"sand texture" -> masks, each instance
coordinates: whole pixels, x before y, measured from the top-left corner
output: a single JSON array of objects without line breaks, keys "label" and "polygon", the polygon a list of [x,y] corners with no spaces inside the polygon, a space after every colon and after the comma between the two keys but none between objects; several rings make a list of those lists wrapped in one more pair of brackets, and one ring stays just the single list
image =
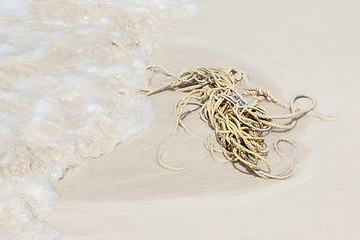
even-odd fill
[{"label": "sand texture", "polygon": [[[182,93],[164,92],[151,97],[157,110],[155,120],[151,127],[117,147],[114,152],[91,162],[88,168],[64,178],[57,186],[61,196],[55,212],[49,219],[50,223],[65,231],[63,240],[120,239],[339,239],[358,239],[360,216],[360,186],[357,181],[359,165],[358,151],[360,147],[358,123],[360,119],[359,103],[360,77],[360,3],[356,1],[273,1],[199,0],[200,12],[195,16],[173,20],[166,28],[169,33],[168,43],[163,52],[154,57],[154,62],[176,72],[196,66],[232,66],[245,70],[252,84],[265,87],[286,101],[298,93],[307,93],[318,100],[316,112],[336,114],[340,119],[335,122],[326,122],[310,116],[304,117],[286,137],[296,142],[299,150],[299,162],[292,178],[281,181],[262,179],[239,171],[230,164],[219,163],[213,159],[203,145],[203,138],[212,131],[195,114],[185,121],[196,136],[187,135],[182,130],[177,137],[169,139],[175,124],[174,104]],[[166,170],[158,166],[156,158],[160,145],[165,142],[166,147],[165,160],[176,166],[194,164],[185,170],[177,172]],[[152,87],[160,86],[165,80],[159,76],[151,80]]]}]

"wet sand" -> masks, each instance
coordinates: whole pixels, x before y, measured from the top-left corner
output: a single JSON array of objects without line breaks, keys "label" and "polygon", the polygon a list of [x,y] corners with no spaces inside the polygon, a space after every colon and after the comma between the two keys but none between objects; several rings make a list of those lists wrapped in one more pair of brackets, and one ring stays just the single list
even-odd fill
[{"label": "wet sand", "polygon": [[[230,0],[220,2],[200,0],[201,10],[197,15],[174,20],[165,27],[169,33],[168,43],[163,52],[154,57],[154,62],[176,72],[196,66],[233,66],[245,70],[252,83],[268,89],[286,101],[296,93],[308,93],[318,100],[317,112],[336,114],[340,119],[335,122],[325,122],[310,116],[301,119],[294,130],[285,136],[295,141],[299,150],[299,162],[293,177],[283,181],[265,180],[239,171],[230,164],[219,163],[213,159],[203,145],[203,137],[212,132],[195,114],[185,121],[194,132],[195,138],[180,131],[175,139],[167,137],[172,133],[175,122],[173,106],[182,93],[165,92],[151,97],[157,110],[157,116],[152,126],[130,140],[119,145],[114,152],[91,162],[88,168],[66,177],[57,184],[61,197],[55,212],[48,221],[65,231],[64,240],[77,239],[259,239],[356,239],[359,232],[356,223],[360,222],[360,188],[358,184],[356,171],[359,166],[357,152],[360,146],[357,136],[359,131],[356,123],[360,120],[358,104],[360,48],[359,17],[360,4],[354,0],[341,3],[334,1],[302,2],[278,1],[274,2],[260,1],[247,2]],[[160,145],[166,141],[165,159],[172,165],[181,166],[193,163],[191,167],[179,172],[169,171],[158,166],[156,158]],[[163,83],[161,78],[153,78],[151,84],[155,87]]]}]

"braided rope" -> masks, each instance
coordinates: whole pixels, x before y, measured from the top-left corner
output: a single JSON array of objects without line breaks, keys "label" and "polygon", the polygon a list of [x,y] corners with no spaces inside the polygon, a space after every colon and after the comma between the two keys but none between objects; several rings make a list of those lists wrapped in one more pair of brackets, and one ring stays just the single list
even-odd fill
[{"label": "braided rope", "polygon": [[[148,96],[166,90],[187,92],[187,95],[179,99],[175,106],[175,110],[177,117],[175,131],[180,126],[189,132],[182,120],[182,115],[190,101],[195,100],[201,104],[200,115],[201,119],[206,122],[214,129],[216,139],[222,148],[221,150],[215,149],[213,144],[209,142],[209,136],[205,141],[205,146],[210,152],[213,157],[216,152],[222,153],[228,162],[239,162],[246,166],[259,177],[275,179],[285,179],[292,176],[294,163],[286,172],[281,175],[276,175],[272,174],[270,165],[266,159],[269,149],[264,137],[265,133],[269,133],[272,129],[289,130],[294,128],[298,120],[313,110],[316,105],[316,100],[306,94],[298,94],[292,97],[289,105],[273,96],[269,91],[259,88],[248,88],[240,95],[236,89],[236,84],[245,80],[244,72],[235,69],[211,68],[200,67],[188,71],[184,70],[176,76],[161,66],[153,65],[146,68],[153,70],[159,69],[167,75],[175,80],[156,89],[150,90],[143,90]],[[258,104],[264,100],[278,105],[281,107],[290,111],[288,115],[271,116]],[[312,101],[309,107],[302,109],[294,105],[296,101],[302,98]],[[167,169],[174,170],[181,170],[186,167],[177,168],[166,165],[161,159],[162,148],[158,156],[158,161],[159,165]],[[285,142],[295,147],[294,143],[288,140],[280,139],[274,143],[274,150],[282,157],[286,158],[279,150],[277,146],[279,142]],[[333,120],[333,116],[326,116],[315,114],[317,117],[328,120]],[[287,119],[291,121],[287,124],[283,124],[275,123],[274,120],[285,120]],[[245,100],[246,95],[255,98],[251,103]],[[261,168],[259,162],[263,163]]]}]

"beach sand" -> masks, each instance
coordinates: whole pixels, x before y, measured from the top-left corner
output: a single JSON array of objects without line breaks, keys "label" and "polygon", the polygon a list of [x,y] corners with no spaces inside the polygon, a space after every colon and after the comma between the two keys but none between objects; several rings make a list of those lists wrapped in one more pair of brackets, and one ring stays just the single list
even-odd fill
[{"label": "beach sand", "polygon": [[[293,177],[282,181],[263,179],[242,172],[227,164],[214,160],[203,145],[203,138],[212,132],[195,114],[185,121],[195,136],[188,135],[182,131],[175,137],[169,138],[175,126],[175,114],[172,108],[182,93],[166,92],[151,96],[157,111],[154,123],[140,134],[121,144],[111,153],[89,163],[89,167],[65,177],[56,186],[61,195],[55,213],[48,219],[51,224],[64,230],[64,240],[117,239],[346,239],[358,239],[360,217],[360,187],[357,181],[359,164],[357,151],[360,146],[358,124],[360,117],[358,99],[360,68],[360,15],[360,3],[356,1],[341,2],[324,0],[318,1],[271,1],[199,0],[200,10],[198,14],[190,17],[175,19],[164,27],[169,33],[168,43],[162,52],[154,57],[154,63],[161,65],[176,73],[197,66],[237,67],[244,70],[253,84],[266,88],[286,101],[298,93],[307,93],[318,100],[317,112],[337,115],[340,119],[335,122],[322,121],[309,115],[301,119],[295,129],[284,136],[296,142],[299,150],[299,160]],[[164,160],[175,166],[193,165],[182,171],[171,171],[161,168],[157,163],[157,154],[161,144],[165,144]],[[154,88],[164,83],[165,79],[158,75],[150,82]]]}]

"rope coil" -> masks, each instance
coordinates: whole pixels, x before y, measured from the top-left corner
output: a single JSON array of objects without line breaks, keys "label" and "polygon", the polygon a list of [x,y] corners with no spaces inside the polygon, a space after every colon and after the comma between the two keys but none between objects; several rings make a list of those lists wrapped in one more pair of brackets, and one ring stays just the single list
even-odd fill
[{"label": "rope coil", "polygon": [[[180,125],[184,130],[189,131],[182,122],[182,116],[187,105],[193,100],[201,104],[200,113],[200,118],[207,123],[214,129],[216,140],[223,149],[215,149],[213,144],[209,142],[209,137],[205,141],[205,146],[210,152],[213,157],[215,152],[222,153],[227,160],[232,163],[240,162],[258,176],[263,178],[280,179],[285,179],[293,175],[293,166],[290,167],[287,172],[281,175],[276,175],[272,174],[270,165],[266,159],[269,151],[269,147],[265,140],[265,134],[269,133],[273,129],[289,130],[294,128],[298,120],[313,110],[316,105],[316,100],[306,94],[298,94],[292,97],[289,105],[277,99],[268,91],[261,88],[247,88],[240,95],[236,88],[237,84],[245,81],[245,73],[236,69],[210,68],[199,67],[188,71],[184,70],[177,75],[173,74],[161,66],[153,65],[146,68],[153,70],[160,69],[166,75],[171,78],[175,78],[175,80],[153,90],[143,90],[148,96],[157,93],[167,90],[183,92],[189,93],[187,95],[179,99],[175,106],[175,110],[177,117],[175,132]],[[277,105],[290,111],[288,115],[271,116],[259,105],[263,100]],[[303,109],[295,106],[295,102],[303,97],[311,101],[311,105]],[[279,142],[285,142],[295,147],[294,143],[288,140],[280,139],[274,143],[274,149],[281,157],[285,157],[279,150],[277,146]],[[162,167],[173,170],[181,170],[185,168],[176,168],[168,166],[161,161],[161,153],[159,153],[158,162]],[[290,120],[287,124],[274,123],[274,120]],[[249,102],[243,97],[248,96],[252,97],[253,101]],[[320,116],[323,118],[332,118],[325,116]]]}]

